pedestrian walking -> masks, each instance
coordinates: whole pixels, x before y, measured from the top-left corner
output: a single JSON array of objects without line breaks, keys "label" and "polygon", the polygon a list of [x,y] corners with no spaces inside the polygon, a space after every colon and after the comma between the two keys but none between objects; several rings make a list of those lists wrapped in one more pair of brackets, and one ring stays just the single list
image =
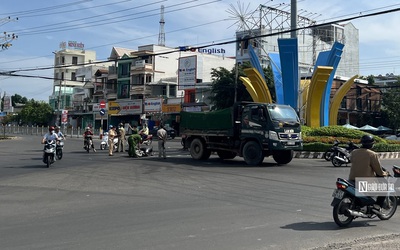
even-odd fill
[{"label": "pedestrian walking", "polygon": [[157,132],[158,142],[158,146],[159,158],[164,157],[162,158],[166,159],[166,152],[165,145],[167,138],[167,134],[166,130],[165,130],[163,125],[161,123],[160,128]]},{"label": "pedestrian walking", "polygon": [[117,137],[117,134],[115,130],[115,127],[112,125],[110,125],[109,128],[108,136],[109,152],[109,156],[112,156],[113,155],[114,145],[114,139],[116,135]]},{"label": "pedestrian walking", "polygon": [[126,131],[125,131],[123,123],[121,123],[119,124],[118,133],[117,150],[117,152],[124,152],[124,147],[126,140]]}]

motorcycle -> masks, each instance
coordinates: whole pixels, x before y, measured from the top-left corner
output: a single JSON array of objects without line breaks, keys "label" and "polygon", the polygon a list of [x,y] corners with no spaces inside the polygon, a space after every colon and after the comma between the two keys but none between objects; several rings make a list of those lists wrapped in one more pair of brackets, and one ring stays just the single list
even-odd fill
[{"label": "motorcycle", "polygon": [[104,149],[108,148],[109,144],[108,146],[108,132],[105,132],[103,138],[102,136],[102,140],[100,144],[100,150],[106,150]]},{"label": "motorcycle", "polygon": [[350,156],[351,152],[355,149],[356,149],[360,148],[352,142],[349,142],[347,147],[345,148],[340,147],[338,146],[335,148],[334,155],[331,161],[332,161],[333,166],[338,167],[342,166],[341,165],[350,163]]},{"label": "motorcycle", "polygon": [[92,147],[92,139],[91,141],[92,136],[85,136],[84,147],[84,148],[87,152],[88,154],[89,152]]},{"label": "motorcycle", "polygon": [[337,140],[335,140],[334,143],[330,149],[326,150],[326,152],[324,152],[323,157],[326,161],[331,161],[334,156],[336,155],[335,152],[337,152],[337,148],[339,144],[339,141]]},{"label": "motorcycle", "polygon": [[63,152],[64,142],[63,140],[59,140],[58,142],[57,140],[56,147],[56,153],[57,159],[61,160],[63,156]]},{"label": "motorcycle", "polygon": [[48,169],[52,163],[53,164],[55,159],[54,158],[55,156],[56,144],[54,140],[48,140],[45,142],[44,149],[43,157],[43,161],[46,165]]},{"label": "motorcycle", "polygon": [[139,157],[153,156],[153,148],[152,146],[148,146],[138,145],[136,149],[136,155]]},{"label": "motorcycle", "polygon": [[141,141],[141,144],[148,146],[150,146],[152,143],[153,139],[153,135],[152,134],[148,134],[150,135],[147,135],[146,139]]},{"label": "motorcycle", "polygon": [[382,208],[378,210],[375,206],[376,202],[374,198],[367,196],[356,196],[356,188],[354,184],[345,179],[338,178],[336,182],[336,188],[332,195],[333,199],[331,203],[333,207],[333,217],[336,224],[340,227],[347,227],[355,219],[359,217],[364,218],[372,218],[377,217],[382,220],[388,220],[393,216],[397,208],[397,197],[395,196],[395,192],[389,192],[385,197]]}]

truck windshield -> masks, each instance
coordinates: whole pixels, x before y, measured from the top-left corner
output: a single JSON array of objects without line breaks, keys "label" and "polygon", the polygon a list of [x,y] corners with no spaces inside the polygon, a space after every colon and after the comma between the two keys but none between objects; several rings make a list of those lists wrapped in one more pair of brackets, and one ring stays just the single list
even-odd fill
[{"label": "truck windshield", "polygon": [[294,122],[298,123],[299,121],[299,119],[294,109],[288,106],[268,106],[267,109],[269,113],[272,120],[277,121]]}]

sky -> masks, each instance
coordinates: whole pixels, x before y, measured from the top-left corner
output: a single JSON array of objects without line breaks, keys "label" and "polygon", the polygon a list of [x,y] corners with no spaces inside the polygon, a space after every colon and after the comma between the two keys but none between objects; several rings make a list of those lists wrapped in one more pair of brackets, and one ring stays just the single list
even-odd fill
[{"label": "sky", "polygon": [[[283,1],[233,0],[63,0],[41,1],[12,0],[14,1],[3,1],[0,11],[0,44],[5,41],[4,31],[8,35],[16,34],[18,38],[12,41],[12,46],[5,50],[0,50],[0,73],[13,71],[17,74],[28,75],[32,77],[0,76],[0,96],[18,94],[29,99],[42,100],[47,101],[52,92],[53,80],[44,78],[53,78],[53,70],[31,70],[54,66],[54,52],[61,50],[60,42],[74,41],[84,44],[85,50],[96,50],[97,60],[106,60],[110,55],[113,47],[135,49],[139,46],[158,43],[160,27],[160,8],[164,5],[164,17],[165,45],[169,47],[209,45],[226,41],[233,41],[240,22],[239,13],[243,16],[255,16],[257,8],[262,5],[276,8],[290,12],[290,0]],[[360,75],[385,75],[389,73],[400,74],[400,60],[396,57],[400,56],[400,10],[390,13],[350,20],[359,31]],[[297,0],[298,14],[316,20],[317,24],[400,8],[400,3],[394,0],[376,1],[367,0],[349,1],[325,0]],[[233,43],[214,47],[226,49],[226,56],[235,56]]]}]

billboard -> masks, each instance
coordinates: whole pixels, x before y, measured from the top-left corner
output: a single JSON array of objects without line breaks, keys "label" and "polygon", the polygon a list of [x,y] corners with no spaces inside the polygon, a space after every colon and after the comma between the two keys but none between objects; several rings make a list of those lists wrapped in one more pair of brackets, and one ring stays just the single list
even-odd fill
[{"label": "billboard", "polygon": [[6,112],[13,112],[12,107],[12,105],[11,96],[4,96],[4,107],[3,111]]},{"label": "billboard", "polygon": [[188,57],[183,57],[179,58],[178,73],[178,89],[182,90],[183,89],[194,89],[196,84],[197,78],[196,79],[197,73],[197,56],[190,56]]}]

